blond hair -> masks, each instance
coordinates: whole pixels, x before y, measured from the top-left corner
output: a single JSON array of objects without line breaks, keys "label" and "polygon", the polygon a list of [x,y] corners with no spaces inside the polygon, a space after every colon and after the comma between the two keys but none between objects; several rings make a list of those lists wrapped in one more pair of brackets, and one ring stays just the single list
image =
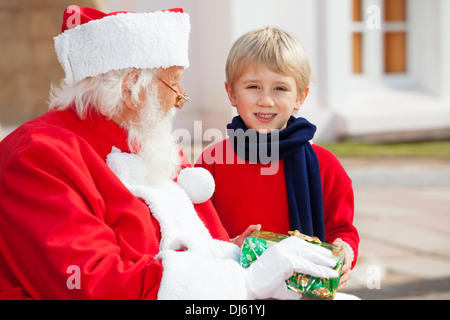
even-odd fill
[{"label": "blond hair", "polygon": [[299,94],[303,92],[309,85],[311,77],[311,69],[308,57],[302,45],[291,35],[285,31],[272,27],[267,27],[251,31],[245,34],[235,41],[229,53],[226,65],[226,80],[232,89],[234,84],[246,67],[253,67],[264,66],[274,72],[293,77],[295,80]]}]

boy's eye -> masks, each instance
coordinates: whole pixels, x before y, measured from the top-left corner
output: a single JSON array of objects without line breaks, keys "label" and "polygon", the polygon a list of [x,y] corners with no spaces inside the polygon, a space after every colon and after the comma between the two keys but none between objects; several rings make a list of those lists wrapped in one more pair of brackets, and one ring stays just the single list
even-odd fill
[{"label": "boy's eye", "polygon": [[247,89],[258,89],[258,86],[256,85],[251,85],[247,86]]},{"label": "boy's eye", "polygon": [[286,88],[282,87],[277,87],[276,86],[275,91],[286,91]]}]

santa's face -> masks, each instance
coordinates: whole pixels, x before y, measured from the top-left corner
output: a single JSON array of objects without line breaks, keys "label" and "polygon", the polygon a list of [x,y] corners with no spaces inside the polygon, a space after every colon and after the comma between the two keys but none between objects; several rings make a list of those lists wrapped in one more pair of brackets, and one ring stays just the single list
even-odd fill
[{"label": "santa's face", "polygon": [[183,67],[174,66],[166,69],[162,69],[159,73],[154,80],[154,84],[156,84],[158,92],[158,96],[163,112],[166,113],[173,107],[177,105],[178,101],[177,100],[178,94],[174,90],[179,93],[183,93],[183,91],[180,83],[183,76],[184,71]]},{"label": "santa's face", "polygon": [[176,108],[171,108],[164,110],[161,103],[157,97],[157,93],[149,95],[140,112],[139,120],[131,124],[129,128],[128,135],[129,143],[138,146],[135,151],[143,160],[149,170],[148,182],[152,184],[158,184],[174,178],[178,171],[180,163],[175,141],[172,134],[172,129],[173,119],[176,112]]},{"label": "santa's face", "polygon": [[[172,125],[176,110],[174,107],[175,99],[175,93],[168,88],[155,77],[152,81],[152,85],[145,89],[145,96],[141,98],[142,103],[135,105],[135,108],[125,108],[126,120],[120,124],[128,131],[128,140],[131,151],[141,157],[149,170],[148,182],[154,184],[158,184],[174,177],[177,173],[179,166],[179,159],[175,142],[172,135]],[[159,77],[166,77],[165,80],[170,81],[178,86],[183,72],[183,68],[175,67],[174,68],[166,69],[159,73]]]}]

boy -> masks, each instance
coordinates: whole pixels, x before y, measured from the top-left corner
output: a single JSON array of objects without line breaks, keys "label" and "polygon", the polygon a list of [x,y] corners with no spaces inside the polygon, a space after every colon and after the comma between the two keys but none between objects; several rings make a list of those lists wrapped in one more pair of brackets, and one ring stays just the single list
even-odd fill
[{"label": "boy", "polygon": [[300,108],[308,95],[311,70],[308,58],[300,43],[286,32],[270,27],[246,33],[234,43],[227,60],[225,87],[232,106],[237,108],[238,115],[228,126],[229,138],[206,149],[196,164],[209,170],[215,179],[216,189],[212,200],[230,237],[238,236],[250,225],[261,224],[263,230],[286,234],[290,230],[298,230],[303,233],[344,247],[345,259],[339,290],[345,285],[355,264],[358,251],[359,236],[353,224],[353,192],[350,179],[336,157],[324,148],[310,143],[317,128],[303,118],[297,118],[293,116]]}]

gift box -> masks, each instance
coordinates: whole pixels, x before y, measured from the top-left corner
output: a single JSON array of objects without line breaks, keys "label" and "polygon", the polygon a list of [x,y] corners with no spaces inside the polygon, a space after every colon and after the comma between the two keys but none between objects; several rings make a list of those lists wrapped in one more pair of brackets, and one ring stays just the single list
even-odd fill
[{"label": "gift box", "polygon": [[[297,236],[307,241],[325,248],[332,252],[332,259],[336,261],[336,265],[334,268],[339,274],[338,278],[329,279],[319,278],[304,274],[294,273],[290,278],[286,280],[286,284],[289,289],[302,294],[321,299],[333,299],[339,283],[342,267],[344,257],[343,248],[326,243],[322,243],[318,238],[304,235],[297,231],[288,233],[292,236]],[[290,236],[281,234],[258,230],[253,232],[250,236],[246,238],[241,250],[240,263],[245,268],[249,267],[264,251],[272,245]]]}]

